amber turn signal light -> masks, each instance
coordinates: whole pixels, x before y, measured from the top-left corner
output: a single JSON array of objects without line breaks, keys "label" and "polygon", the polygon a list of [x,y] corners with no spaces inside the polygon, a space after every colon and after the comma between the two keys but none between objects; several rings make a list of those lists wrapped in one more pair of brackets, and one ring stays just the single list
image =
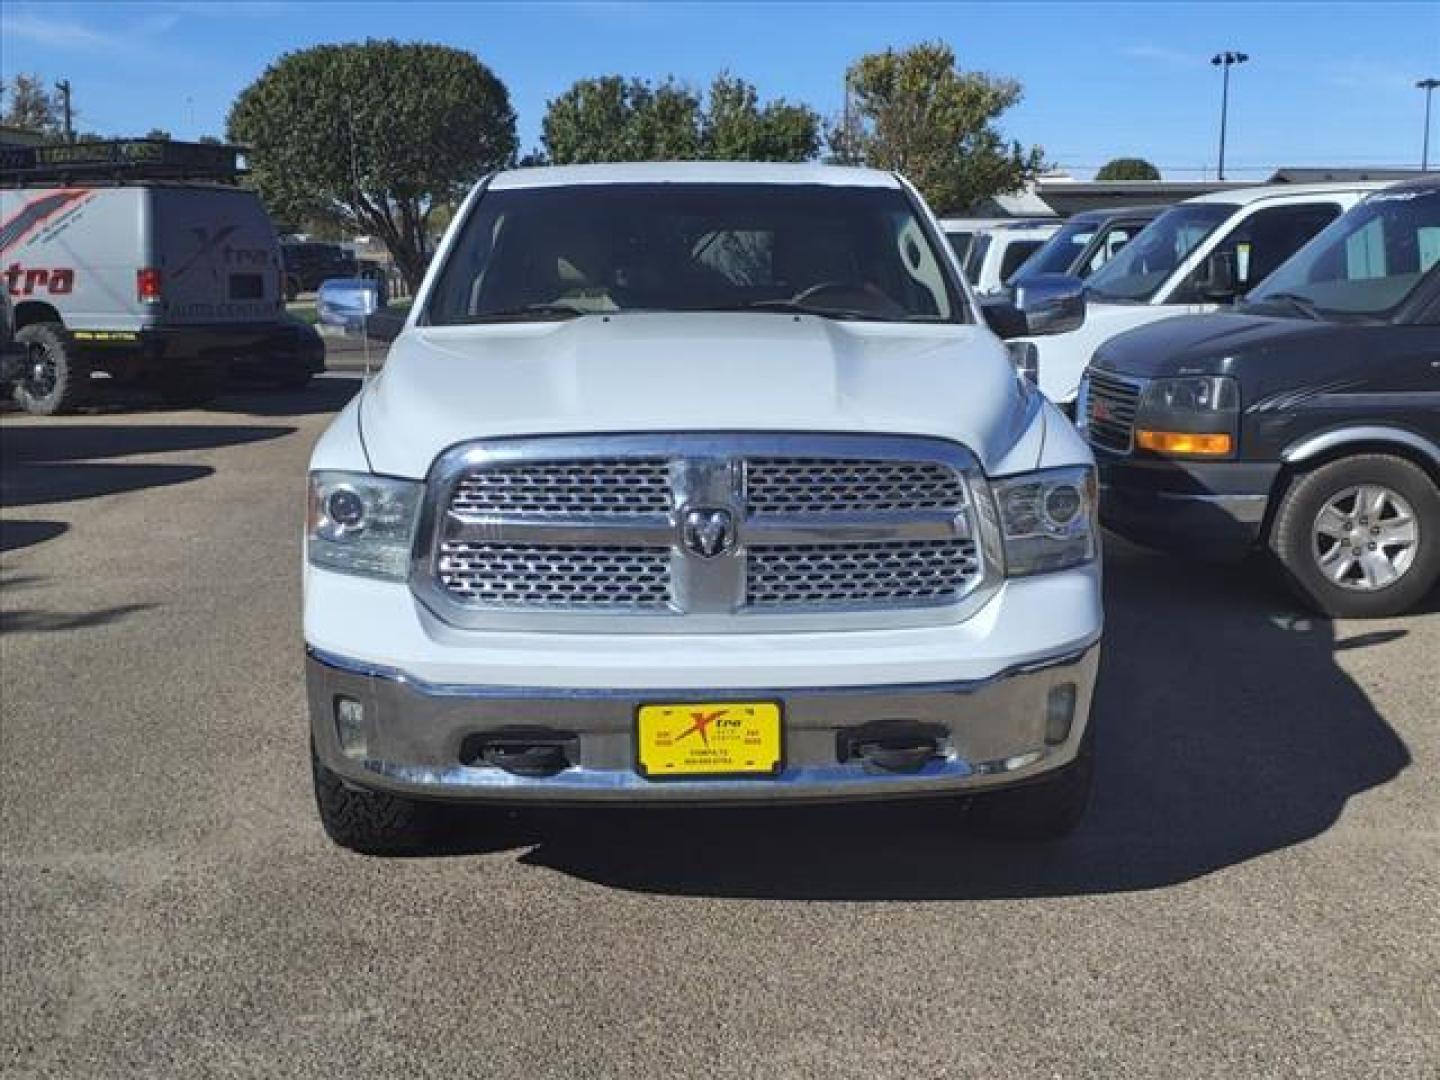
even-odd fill
[{"label": "amber turn signal light", "polygon": [[1139,448],[1162,454],[1204,456],[1227,456],[1233,451],[1234,443],[1232,435],[1228,433],[1189,433],[1156,431],[1141,429],[1136,432],[1135,441]]}]

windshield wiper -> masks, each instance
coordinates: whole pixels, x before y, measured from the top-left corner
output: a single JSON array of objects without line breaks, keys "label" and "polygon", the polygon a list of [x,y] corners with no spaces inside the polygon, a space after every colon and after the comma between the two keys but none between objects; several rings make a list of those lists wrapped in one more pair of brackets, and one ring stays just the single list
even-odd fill
[{"label": "windshield wiper", "polygon": [[1278,302],[1287,305],[1292,309],[1313,320],[1323,321],[1324,317],[1317,306],[1309,297],[1293,292],[1274,292],[1244,303],[1244,307],[1258,307],[1272,302]]},{"label": "windshield wiper", "polygon": [[571,304],[561,303],[534,303],[471,315],[462,320],[467,323],[477,323],[515,321],[536,321],[548,319],[567,319],[593,313]]}]

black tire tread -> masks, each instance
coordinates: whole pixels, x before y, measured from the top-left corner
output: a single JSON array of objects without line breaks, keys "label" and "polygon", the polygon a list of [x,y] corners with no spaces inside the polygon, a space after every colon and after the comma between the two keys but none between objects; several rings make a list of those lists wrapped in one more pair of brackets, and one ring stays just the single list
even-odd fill
[{"label": "black tire tread", "polygon": [[312,747],[311,756],[316,804],[325,832],[336,844],[361,854],[376,855],[402,854],[414,851],[424,843],[433,825],[434,808],[429,804],[385,793],[354,788],[346,785],[339,776],[322,763]]},{"label": "black tire tread", "polygon": [[17,381],[12,392],[14,400],[27,412],[36,415],[60,415],[74,411],[85,402],[90,381],[89,372],[63,325],[51,322],[37,322],[21,328],[16,334],[16,341],[42,346],[56,354],[57,364],[57,384],[52,393],[44,398],[34,398],[25,390],[24,380]]}]

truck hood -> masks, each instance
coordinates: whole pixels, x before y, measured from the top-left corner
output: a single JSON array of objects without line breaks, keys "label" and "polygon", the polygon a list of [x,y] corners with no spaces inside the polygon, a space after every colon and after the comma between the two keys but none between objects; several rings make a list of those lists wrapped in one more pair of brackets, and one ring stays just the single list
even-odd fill
[{"label": "truck hood", "polygon": [[775,313],[632,313],[583,316],[569,321],[409,328],[395,341],[383,370],[366,389],[359,408],[361,436],[374,471],[419,479],[447,447],[477,438],[543,434],[710,430],[876,432],[938,436],[968,445],[989,472],[1027,456],[1015,468],[1034,468],[1042,440],[1032,397],[1021,393],[1005,348],[988,330],[977,325],[860,323]]},{"label": "truck hood", "polygon": [[1112,338],[1098,349],[1093,360],[1095,368],[1147,378],[1168,375],[1231,373],[1241,359],[1307,348],[1317,338],[1333,337],[1337,332],[1336,324],[1302,318],[1273,317],[1228,311],[1210,314],[1181,316],[1137,328]]}]

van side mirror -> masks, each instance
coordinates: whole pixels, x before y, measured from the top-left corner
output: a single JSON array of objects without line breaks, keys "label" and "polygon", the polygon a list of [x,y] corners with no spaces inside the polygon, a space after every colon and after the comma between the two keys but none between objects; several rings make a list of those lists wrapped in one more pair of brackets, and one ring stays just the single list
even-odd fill
[{"label": "van side mirror", "polygon": [[1002,295],[981,298],[980,305],[982,314],[989,328],[1000,338],[1004,340],[1025,336],[1028,332],[1028,321],[1024,313],[1007,297]]},{"label": "van side mirror", "polygon": [[1215,251],[1202,264],[1198,282],[1198,291],[1208,301],[1218,303],[1228,303],[1234,300],[1240,292],[1234,251]]},{"label": "van side mirror", "polygon": [[1024,316],[1027,324],[1027,335],[1040,336],[1068,333],[1082,326],[1086,315],[1085,287],[1080,280],[1070,275],[1048,273],[1031,275],[1016,282],[1015,293],[1015,305]]}]

